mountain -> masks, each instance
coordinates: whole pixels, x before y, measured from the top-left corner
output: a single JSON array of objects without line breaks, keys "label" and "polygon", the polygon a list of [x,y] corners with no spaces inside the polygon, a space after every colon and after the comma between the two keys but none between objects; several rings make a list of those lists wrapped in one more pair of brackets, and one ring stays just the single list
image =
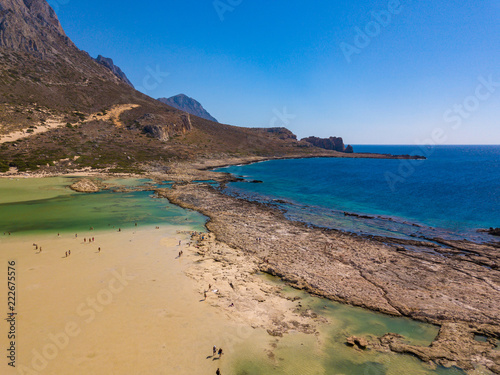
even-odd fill
[{"label": "mountain", "polygon": [[134,88],[133,84],[131,83],[126,75],[118,66],[114,65],[113,60],[110,58],[106,58],[101,55],[97,55],[99,56],[95,59],[95,61],[111,70],[117,77],[126,83],[133,88]]},{"label": "mountain", "polygon": [[178,109],[199,117],[215,122],[219,122],[208,113],[198,101],[183,94],[178,95],[167,98],[158,98],[159,101]]},{"label": "mountain", "polygon": [[133,89],[123,74],[120,78],[120,70],[109,60],[102,57],[95,60],[86,52],[79,50],[65,34],[54,11],[45,0],[0,0],[0,80],[0,135],[17,131],[27,130],[31,127],[42,127],[49,123],[75,124],[93,118],[99,119],[96,114],[110,111],[116,106],[127,106],[134,105],[132,123],[146,114],[154,114],[170,136],[184,133],[190,129],[182,127],[187,123],[183,120],[185,114],[169,106],[163,104]]},{"label": "mountain", "polygon": [[[199,160],[215,158],[255,156],[313,155],[321,151],[304,142],[300,142],[283,129],[256,129],[225,125],[199,117],[203,112],[200,104],[182,95],[169,103],[181,106],[182,111],[138,92],[113,72],[113,65],[105,66],[91,58],[87,52],[79,50],[64,32],[55,13],[45,0],[0,0],[0,172],[15,166],[19,171],[42,169],[58,173],[77,168],[105,169],[112,172],[138,172],[168,169],[171,162],[178,160]],[[189,108],[196,116],[185,113]]]},{"label": "mountain", "polygon": [[68,47],[75,47],[66,35],[59,22],[55,13],[46,1],[42,0],[2,0],[0,3],[0,46],[9,48],[15,51],[20,51],[29,52],[40,57],[44,57],[62,52]]}]

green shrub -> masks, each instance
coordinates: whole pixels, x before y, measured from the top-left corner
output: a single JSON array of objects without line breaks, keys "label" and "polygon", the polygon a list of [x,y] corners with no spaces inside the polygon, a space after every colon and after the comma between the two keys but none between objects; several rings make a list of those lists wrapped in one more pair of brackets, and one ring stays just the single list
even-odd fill
[{"label": "green shrub", "polygon": [[9,167],[8,163],[2,160],[0,160],[0,172],[3,173],[9,171]]}]

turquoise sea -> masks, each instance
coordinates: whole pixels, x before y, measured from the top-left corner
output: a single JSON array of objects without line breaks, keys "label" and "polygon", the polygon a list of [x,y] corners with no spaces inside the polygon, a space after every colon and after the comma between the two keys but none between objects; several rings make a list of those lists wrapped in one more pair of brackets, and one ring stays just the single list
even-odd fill
[{"label": "turquoise sea", "polygon": [[[320,158],[270,161],[248,165],[223,168],[218,170],[241,177],[243,181],[227,184],[226,193],[274,204],[284,210],[289,218],[321,226],[362,233],[406,237],[424,237],[465,238],[478,241],[492,241],[494,237],[476,231],[481,228],[500,227],[500,146],[432,146],[354,146],[355,152],[422,155],[427,160],[411,160]],[[347,216],[344,212],[375,217],[371,219]]]}]

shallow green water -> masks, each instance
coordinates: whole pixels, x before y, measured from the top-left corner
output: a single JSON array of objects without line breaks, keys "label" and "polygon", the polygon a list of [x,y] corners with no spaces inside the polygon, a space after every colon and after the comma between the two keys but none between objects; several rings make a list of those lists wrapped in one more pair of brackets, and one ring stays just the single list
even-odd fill
[{"label": "shallow green water", "polygon": [[[271,349],[272,355],[258,347],[250,348],[240,355],[235,365],[234,374],[239,375],[300,375],[341,375],[429,375],[433,374],[448,375],[459,375],[465,373],[457,368],[433,368],[412,356],[389,353],[378,353],[372,350],[360,351],[344,345],[345,338],[352,335],[364,337],[382,335],[389,332],[402,334],[409,343],[417,345],[429,345],[438,333],[438,327],[404,318],[392,317],[314,297],[288,287],[284,287],[284,294],[291,296],[297,296],[302,298],[295,303],[302,305],[302,309],[311,309],[319,315],[327,318],[329,323],[322,328],[319,336],[290,333],[275,342],[275,348]],[[273,283],[284,285],[274,278],[263,276]]]},{"label": "shallow green water", "polygon": [[[141,226],[166,223],[193,227],[197,230],[203,230],[206,218],[198,213],[182,209],[169,203],[166,199],[151,199],[152,192],[139,192],[117,193],[109,191],[104,191],[93,194],[84,194],[74,192],[67,187],[75,179],[58,177],[58,178],[6,180],[0,178],[0,232],[10,232],[14,234],[33,232],[72,232],[86,230],[92,227],[96,230],[105,230],[113,227],[118,228],[125,228],[133,226],[137,223]],[[114,186],[135,186],[143,184],[146,180],[112,180]]]}]

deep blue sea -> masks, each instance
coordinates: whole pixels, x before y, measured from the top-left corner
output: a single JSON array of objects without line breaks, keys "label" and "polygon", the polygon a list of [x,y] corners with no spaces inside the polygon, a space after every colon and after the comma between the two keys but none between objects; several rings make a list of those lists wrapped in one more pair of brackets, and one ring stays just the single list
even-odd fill
[{"label": "deep blue sea", "polygon": [[[234,166],[217,169],[245,179],[240,182],[230,183],[225,190],[227,193],[274,204],[284,210],[289,218],[321,226],[360,233],[406,237],[440,237],[456,239],[466,238],[477,241],[492,241],[494,237],[476,231],[480,228],[500,227],[500,146],[436,146],[432,147],[380,145],[374,146],[360,145],[354,147],[355,152],[424,155],[427,160],[407,160],[323,158],[268,161],[244,166]],[[347,215],[343,212],[375,217],[370,219]],[[263,183],[251,183],[254,179]]]}]

